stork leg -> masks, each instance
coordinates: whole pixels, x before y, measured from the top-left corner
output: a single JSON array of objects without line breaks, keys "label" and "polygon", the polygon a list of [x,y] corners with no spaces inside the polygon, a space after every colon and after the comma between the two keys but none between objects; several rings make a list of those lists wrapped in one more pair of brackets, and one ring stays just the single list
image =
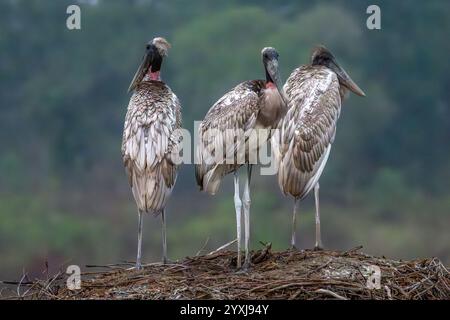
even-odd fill
[{"label": "stork leg", "polygon": [[234,173],[234,200],[236,216],[237,238],[237,268],[241,268],[241,212],[242,204],[241,200],[239,196],[239,178],[238,171],[237,169]]},{"label": "stork leg", "polygon": [[298,198],[294,198],[294,203],[292,220],[292,224],[291,243],[291,249],[296,249],[296,218],[298,206],[298,202],[299,202]]},{"label": "stork leg", "polygon": [[138,270],[142,269],[141,258],[142,254],[141,250],[142,244],[142,237],[143,217],[143,213],[140,209],[138,212],[138,240],[137,255],[136,264],[135,268]]},{"label": "stork leg", "polygon": [[248,163],[247,168],[247,177],[243,195],[244,207],[244,214],[245,236],[245,257],[244,268],[248,268],[250,266],[251,260],[250,262],[249,250],[250,228],[250,206],[251,202],[250,197],[250,185],[252,169],[252,165]]},{"label": "stork leg", "polygon": [[163,264],[167,264],[167,251],[166,232],[166,228],[165,213],[165,209],[162,209],[161,215],[162,223],[162,245],[163,257],[163,261],[162,259]]},{"label": "stork leg", "polygon": [[316,232],[315,245],[314,250],[322,250],[323,248],[321,237],[320,218],[320,214],[319,195],[319,191],[320,187],[318,182],[317,182],[314,188],[315,202],[316,209],[315,220]]}]

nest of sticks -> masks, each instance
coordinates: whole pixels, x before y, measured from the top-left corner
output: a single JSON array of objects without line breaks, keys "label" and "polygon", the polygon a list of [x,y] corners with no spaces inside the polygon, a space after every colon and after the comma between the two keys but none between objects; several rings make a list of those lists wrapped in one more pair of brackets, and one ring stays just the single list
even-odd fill
[{"label": "nest of sticks", "polygon": [[[252,253],[252,266],[246,271],[236,270],[236,252],[223,249],[217,250],[209,254],[186,258],[181,261],[164,265],[160,263],[147,264],[142,270],[130,270],[131,263],[100,266],[85,266],[92,270],[81,274],[81,290],[69,290],[66,285],[67,275],[61,272],[49,279],[32,281],[8,282],[9,290],[2,290],[2,298],[23,299],[341,299],[450,299],[450,274],[446,267],[436,258],[400,261],[370,256],[359,252],[361,246],[344,252],[333,251],[291,250],[280,252],[272,252],[270,244],[266,244],[263,249]],[[374,278],[377,267],[381,274],[379,286]],[[367,283],[372,280],[373,286]]]}]

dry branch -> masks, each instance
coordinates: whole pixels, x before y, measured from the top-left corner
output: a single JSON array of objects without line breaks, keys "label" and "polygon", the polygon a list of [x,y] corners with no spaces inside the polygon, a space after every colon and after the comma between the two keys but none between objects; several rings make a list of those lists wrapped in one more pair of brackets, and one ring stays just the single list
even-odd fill
[{"label": "dry branch", "polygon": [[[62,272],[45,280],[6,282],[2,283],[7,287],[0,290],[1,298],[8,299],[337,299],[341,300],[358,299],[450,299],[450,273],[437,258],[406,261],[400,261],[374,257],[357,252],[360,246],[344,252],[307,250],[272,253],[270,244],[265,244],[265,248],[251,254],[253,266],[247,271],[236,271],[236,252],[223,250],[234,242],[230,242],[208,255],[188,257],[179,262],[166,265],[156,263],[146,264],[143,270],[127,270],[128,263],[100,266],[102,270],[95,272],[90,271],[82,274],[82,290],[69,291],[64,284],[68,276]],[[370,275],[368,267],[373,265],[378,266],[381,270],[381,289],[369,289],[365,283]],[[24,293],[18,295],[18,285],[28,288]]]}]

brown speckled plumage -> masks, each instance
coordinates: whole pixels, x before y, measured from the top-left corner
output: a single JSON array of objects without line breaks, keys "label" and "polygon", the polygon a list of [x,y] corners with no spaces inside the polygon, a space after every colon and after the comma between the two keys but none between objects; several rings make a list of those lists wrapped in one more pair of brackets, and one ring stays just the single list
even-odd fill
[{"label": "brown speckled plumage", "polygon": [[[215,154],[215,147],[218,135],[210,130],[217,130],[222,133],[227,129],[243,130],[241,132],[248,133],[254,129],[261,128],[270,129],[276,127],[283,114],[284,108],[281,98],[278,92],[275,88],[271,89],[266,89],[266,81],[262,80],[250,80],[240,84],[228,92],[213,105],[206,115],[199,128],[199,136],[200,140],[197,149],[197,159],[198,163],[195,168],[197,182],[201,189],[213,194],[217,192],[222,178],[226,175],[238,169],[242,164],[237,163],[233,164],[226,164],[214,163],[207,164],[204,158],[204,154]],[[235,141],[234,136],[223,135],[223,145],[232,146],[236,149],[231,151],[235,154],[235,163],[237,158],[237,148],[243,148],[245,144],[238,145]],[[245,148],[245,159],[248,159],[248,148]],[[269,101],[267,96],[273,96],[273,99]],[[207,131],[213,133],[208,136]]]},{"label": "brown speckled plumage", "polygon": [[177,175],[177,167],[172,160],[173,153],[178,151],[179,141],[179,135],[175,130],[181,128],[181,108],[178,98],[164,82],[151,80],[141,82],[137,87],[130,100],[125,120],[122,145],[122,156],[134,197],[140,211],[157,214],[163,209],[175,183]]},{"label": "brown speckled plumage", "polygon": [[323,66],[303,66],[294,70],[286,82],[284,89],[289,102],[286,115],[279,125],[280,131],[271,139],[276,155],[276,159],[279,170],[278,179],[280,187],[285,194],[289,194],[300,199],[307,195],[319,179],[328,157],[335,135],[337,122],[341,108],[341,93],[338,78],[334,72]]}]

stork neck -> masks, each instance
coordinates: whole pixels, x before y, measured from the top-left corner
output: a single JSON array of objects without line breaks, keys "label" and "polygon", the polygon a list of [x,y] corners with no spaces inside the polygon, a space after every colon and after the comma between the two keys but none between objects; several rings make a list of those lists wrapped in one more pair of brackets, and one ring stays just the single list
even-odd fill
[{"label": "stork neck", "polygon": [[266,77],[266,83],[265,87],[268,89],[272,89],[276,88],[275,84],[274,84],[273,80],[267,71],[267,70],[265,71]]},{"label": "stork neck", "polygon": [[159,81],[161,80],[160,75],[160,71],[152,72],[150,71],[148,74],[148,76],[150,79],[151,80]]},{"label": "stork neck", "polygon": [[270,81],[266,81],[266,86],[265,84],[266,89],[276,89],[276,87],[274,83]]},{"label": "stork neck", "polygon": [[162,58],[160,55],[156,55],[152,61],[151,65],[148,71],[148,75],[151,80],[161,81],[160,80],[160,71],[162,63]]},{"label": "stork neck", "polygon": [[267,83],[272,83],[273,85],[273,81],[269,74],[267,70],[265,70],[266,78],[266,83],[269,84]]}]

